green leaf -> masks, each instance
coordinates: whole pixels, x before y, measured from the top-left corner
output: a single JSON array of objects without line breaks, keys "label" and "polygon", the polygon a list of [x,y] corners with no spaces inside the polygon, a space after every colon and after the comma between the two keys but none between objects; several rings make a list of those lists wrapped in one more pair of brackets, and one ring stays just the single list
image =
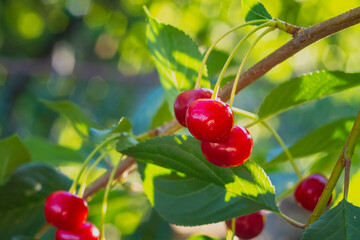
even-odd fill
[{"label": "green leaf", "polygon": [[90,128],[89,131],[89,138],[91,142],[96,143],[100,143],[107,137],[114,134],[124,133],[124,132],[128,133],[130,132],[132,128],[132,124],[131,123],[127,118],[123,117],[122,117],[114,127],[110,129],[102,129]]},{"label": "green leaf", "polygon": [[0,185],[3,184],[7,177],[19,166],[23,164],[31,161],[31,156],[26,148],[19,138],[15,135],[14,135],[7,138],[0,140]]},{"label": "green leaf", "polygon": [[[217,200],[223,203],[232,205],[235,200],[229,201],[232,199],[238,199],[243,201],[244,205],[248,205],[252,204],[254,208],[252,210],[268,209],[274,211],[278,211],[275,201],[274,189],[264,171],[256,164],[250,160],[238,167],[232,168],[226,168],[218,167],[208,162],[204,157],[200,148],[200,142],[191,137],[185,136],[164,136],[166,137],[154,138],[138,144],[123,151],[127,155],[140,159],[148,163],[152,163],[185,174],[188,179],[183,183],[184,179],[180,179],[176,178],[174,184],[180,181],[179,187],[171,187],[167,191],[179,189],[181,184],[185,184],[188,188],[198,183],[198,188],[207,188],[210,186],[215,189],[214,191],[221,191],[222,196]],[[180,219],[179,221],[173,220],[175,224],[190,225],[203,224],[216,221],[220,221],[231,218],[226,216],[224,219],[199,219],[200,222],[191,222],[193,219]],[[198,191],[191,188],[188,190],[186,188],[182,191]],[[199,201],[208,206],[208,201]],[[216,209],[220,206],[213,206]],[[166,179],[162,181],[172,181]],[[180,194],[175,198],[180,198]]]},{"label": "green leaf", "polygon": [[[335,153],[339,154],[351,130],[355,118],[345,118],[326,124],[311,132],[297,141],[288,148],[294,158],[303,158],[317,153],[321,153],[325,155],[329,155],[331,153]],[[284,151],[274,158],[269,162],[264,164],[264,168],[268,169],[280,163],[287,161],[288,159]]]},{"label": "green leaf", "polygon": [[355,240],[359,239],[360,231],[360,226],[359,222],[360,218],[360,208],[351,204],[344,199],[335,207],[331,209],[319,218],[319,220],[309,226],[305,231],[302,236],[301,240],[335,239],[338,240],[338,239]]},{"label": "green leaf", "polygon": [[26,146],[30,153],[34,162],[47,163],[55,166],[59,166],[76,162],[80,163],[83,162],[84,158],[81,153],[72,149],[51,143],[45,139],[33,136],[24,140],[24,145]]},{"label": "green leaf", "polygon": [[[216,74],[220,73],[220,72],[222,69],[228,58],[229,54],[223,51],[218,50],[214,49],[215,50],[212,50],[206,63],[208,70],[209,79],[210,78],[217,77]],[[231,61],[229,65],[229,67],[233,66],[237,66],[237,62],[235,61]]]},{"label": "green leaf", "polygon": [[[149,23],[147,27],[147,41],[149,50],[153,57],[154,62],[160,77],[160,81],[165,90],[165,97],[168,102],[169,110],[173,112],[172,106],[178,94],[185,90],[190,89],[194,87],[201,64],[202,56],[192,39],[182,31],[172,26],[161,23],[151,16],[147,9],[145,9],[149,20]],[[208,81],[204,78],[202,81],[202,87],[209,87],[210,85]],[[206,74],[206,68],[204,72]]]},{"label": "green leaf", "polygon": [[350,89],[354,87],[360,86],[360,73],[346,73],[339,71],[321,71],[319,72],[311,73],[294,78],[280,85],[271,91],[269,95],[265,99],[261,106],[258,114],[261,119],[263,119],[290,109],[302,104],[313,101],[343,91]]},{"label": "green leaf", "polygon": [[157,111],[154,116],[150,125],[151,130],[152,129],[160,126],[169,121],[173,119],[172,113],[170,112],[167,101],[163,101],[163,103]]},{"label": "green leaf", "polygon": [[[149,209],[149,205],[145,195],[142,193],[127,193],[121,190],[112,190],[109,195],[105,222],[110,223],[119,229],[122,235],[128,235],[133,233],[139,225],[141,220],[143,216]],[[99,225],[101,216],[102,207],[102,203],[104,195],[104,191],[100,191],[89,203],[89,207],[91,210],[89,213],[89,221],[95,224]]]},{"label": "green leaf", "polygon": [[122,133],[117,140],[116,146],[116,150],[119,152],[123,151],[123,150],[136,145],[138,142],[135,138],[131,137],[126,133]]},{"label": "green leaf", "polygon": [[90,127],[95,128],[99,128],[95,123],[86,116],[80,107],[69,101],[54,101],[56,102],[45,100],[41,100],[47,107],[53,110],[63,116],[70,121],[71,124],[78,133],[82,136],[88,136],[89,129]]},{"label": "green leaf", "polygon": [[150,212],[143,217],[141,225],[140,225],[132,235],[125,236],[123,240],[137,240],[142,239],[155,240],[166,240],[173,239],[173,234],[172,227],[162,218],[159,215],[153,208]]},{"label": "green leaf", "polygon": [[44,164],[30,164],[24,165],[17,169],[6,184],[0,187],[0,227],[1,239],[7,240],[14,236],[32,236],[46,223],[43,211],[44,203],[47,197],[53,192],[59,190],[65,190],[69,188],[72,182],[69,179],[53,168],[46,165]]},{"label": "green leaf", "polygon": [[250,21],[254,20],[267,19],[272,19],[271,15],[269,14],[264,6],[260,1],[256,0],[242,0],[241,2],[242,6],[243,14],[247,22]]},{"label": "green leaf", "polygon": [[216,238],[210,237],[203,235],[194,235],[196,236],[192,236],[188,238],[186,239],[188,240],[221,240],[220,238]]},{"label": "green leaf", "polygon": [[163,218],[167,221],[178,225],[193,226],[219,222],[243,215],[255,212],[264,208],[264,205],[258,203],[243,197],[236,196],[226,190],[226,188],[196,178],[183,176],[175,173],[171,170],[151,164],[144,165],[143,163],[138,163],[140,172],[143,178],[144,188],[147,195],[152,205]]}]

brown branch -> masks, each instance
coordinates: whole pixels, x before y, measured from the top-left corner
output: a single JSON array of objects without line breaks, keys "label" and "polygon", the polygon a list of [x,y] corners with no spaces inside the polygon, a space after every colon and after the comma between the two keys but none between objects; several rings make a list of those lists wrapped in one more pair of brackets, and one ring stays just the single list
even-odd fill
[{"label": "brown branch", "polygon": [[[360,23],[360,6],[347,12],[308,28],[302,29],[296,32],[293,39],[288,42],[271,54],[260,61],[242,74],[236,90],[238,92],[252,83],[262,76],[274,67],[292,56],[296,53],[313,43],[321,39],[331,35],[337,32],[354,25]],[[174,120],[161,127],[151,130],[143,136],[153,137],[172,134],[181,127],[175,120]],[[106,186],[110,173],[108,172],[88,187],[86,197],[96,192],[100,189]],[[127,157],[119,167],[116,177],[121,177],[122,173],[128,169],[135,161],[132,157]],[[219,95],[222,100],[227,101],[230,97],[233,82],[230,82],[220,90]]]},{"label": "brown branch", "polygon": [[[110,168],[104,175],[92,183],[86,190],[84,194],[85,199],[92,196],[94,194],[99,190],[105,187],[106,186],[111,173],[112,168]],[[120,164],[115,174],[114,179],[118,179],[119,178],[135,163],[135,159],[131,157],[126,157]]]}]

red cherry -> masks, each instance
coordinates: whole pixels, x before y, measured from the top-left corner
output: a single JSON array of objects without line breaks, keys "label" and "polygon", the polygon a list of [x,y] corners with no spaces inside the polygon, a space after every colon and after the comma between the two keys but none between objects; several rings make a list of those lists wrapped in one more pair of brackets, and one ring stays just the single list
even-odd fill
[{"label": "red cherry", "polygon": [[93,224],[89,223],[84,223],[78,228],[69,231],[58,229],[56,233],[56,240],[98,240],[100,235],[99,231]]},{"label": "red cherry", "polygon": [[214,142],[218,141],[229,133],[233,127],[234,122],[234,118],[233,113],[229,105],[219,100],[209,99],[200,99],[193,102],[189,107],[186,114],[186,122],[188,129],[192,135],[196,138],[200,140]]},{"label": "red cherry", "polygon": [[[262,231],[264,227],[265,223],[265,216],[262,210],[254,213],[236,218],[235,219],[235,234],[238,238],[243,239],[250,239],[254,238],[259,235]],[[232,229],[232,220],[227,220],[226,223],[228,229]]]},{"label": "red cherry", "polygon": [[218,142],[216,143],[204,141],[201,142],[201,146],[202,152],[207,160],[215,165],[222,167],[232,167],[240,165],[244,163],[249,157],[251,153],[253,144],[252,137],[246,128],[235,126],[230,133]]},{"label": "red cherry", "polygon": [[176,118],[181,125],[185,127],[186,127],[186,123],[185,119],[186,115],[186,112],[190,104],[194,101],[198,99],[210,99],[212,95],[213,91],[209,89],[202,88],[200,89],[186,90],[178,95],[174,103],[174,111]]},{"label": "red cherry", "polygon": [[53,225],[58,228],[65,230],[69,230],[74,229],[79,227],[86,221],[88,214],[88,205],[86,201],[78,196],[65,191],[58,191],[51,194],[46,200],[44,208],[47,222]]},{"label": "red cherry", "polygon": [[[310,211],[313,211],[326,185],[327,181],[328,181],[326,177],[320,174],[313,174],[308,177],[302,180],[296,188],[294,193],[294,197],[297,203],[302,207]],[[330,204],[332,197],[330,197],[329,202],[328,200],[327,206]]]}]

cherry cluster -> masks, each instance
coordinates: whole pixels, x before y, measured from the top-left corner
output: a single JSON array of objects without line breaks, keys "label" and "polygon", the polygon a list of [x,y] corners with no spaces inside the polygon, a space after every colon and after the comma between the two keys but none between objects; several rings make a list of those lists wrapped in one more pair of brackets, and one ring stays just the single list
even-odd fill
[{"label": "cherry cluster", "polygon": [[219,99],[212,99],[213,90],[201,88],[199,89],[187,90],[178,95],[174,104],[174,110],[176,118],[181,125],[188,128],[189,132],[197,139],[201,141],[201,149],[206,159],[213,164],[222,167],[233,167],[243,164],[249,157],[252,150],[253,142],[252,138],[247,129],[239,126],[234,126],[234,116],[232,110],[229,105],[223,102]]},{"label": "cherry cluster", "polygon": [[44,208],[45,212],[45,217],[48,223],[58,228],[56,234],[56,240],[68,240],[72,239],[81,240],[98,240],[100,235],[99,231],[93,224],[86,222],[88,215],[88,205],[86,201],[78,196],[65,191],[56,191],[49,196],[46,200]]}]

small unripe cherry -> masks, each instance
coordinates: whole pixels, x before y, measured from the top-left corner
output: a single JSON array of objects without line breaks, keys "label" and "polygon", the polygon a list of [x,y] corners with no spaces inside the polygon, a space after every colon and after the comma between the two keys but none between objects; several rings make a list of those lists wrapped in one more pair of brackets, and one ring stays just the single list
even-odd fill
[{"label": "small unripe cherry", "polygon": [[207,160],[213,164],[222,167],[233,167],[238,166],[244,163],[249,157],[251,153],[253,145],[253,140],[251,135],[246,128],[235,126],[230,133],[218,142],[212,142],[202,141],[201,146],[202,152]]},{"label": "small unripe cherry", "polygon": [[199,88],[201,89],[197,89],[187,90],[179,94],[175,100],[174,105],[174,110],[175,116],[178,121],[182,126],[186,127],[186,122],[185,118],[186,116],[186,112],[190,104],[194,101],[200,99],[210,99],[212,95],[213,91],[209,89],[203,88]]},{"label": "small unripe cherry", "polygon": [[234,116],[232,110],[229,105],[219,100],[211,99],[198,99],[191,104],[188,109],[186,115],[186,124],[190,133],[196,138],[203,141],[207,141],[214,142],[218,141],[224,137],[230,132],[233,127],[234,121]]},{"label": "small unripe cherry", "polygon": [[[238,238],[243,239],[250,239],[254,238],[259,235],[262,231],[264,227],[265,223],[265,215],[263,211],[259,211],[248,215],[246,215],[235,218],[235,234]],[[232,220],[227,220],[226,223],[228,229],[232,229]]]},{"label": "small unripe cherry", "polygon": [[86,220],[88,216],[88,205],[86,201],[78,196],[65,191],[56,191],[49,196],[46,200],[44,208],[45,213],[45,217],[47,222],[58,228],[65,230],[69,230],[77,228],[81,226]]},{"label": "small unripe cherry", "polygon": [[[307,210],[312,211],[314,210],[321,195],[328,181],[326,177],[320,174],[312,174],[306,178],[301,181],[296,188],[294,193],[294,197],[297,203],[302,207]],[[332,198],[332,195],[327,203],[327,207],[330,203]]]},{"label": "small unripe cherry", "polygon": [[93,224],[89,223],[84,223],[78,228],[72,230],[66,231],[67,230],[58,229],[55,236],[56,240],[98,240],[100,235],[100,233],[98,229]]}]

